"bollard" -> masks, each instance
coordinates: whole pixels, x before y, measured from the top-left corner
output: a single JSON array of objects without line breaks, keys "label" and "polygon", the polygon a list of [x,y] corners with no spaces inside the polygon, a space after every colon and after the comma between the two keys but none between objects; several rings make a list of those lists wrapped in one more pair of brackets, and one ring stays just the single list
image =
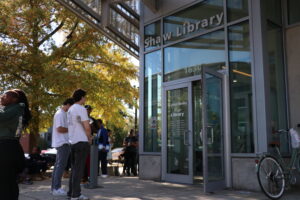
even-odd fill
[{"label": "bollard", "polygon": [[96,138],[95,137],[92,141],[91,147],[90,150],[90,177],[89,182],[86,186],[85,184],[85,188],[89,189],[102,188],[102,186],[99,186],[98,183],[98,146],[96,142]]}]

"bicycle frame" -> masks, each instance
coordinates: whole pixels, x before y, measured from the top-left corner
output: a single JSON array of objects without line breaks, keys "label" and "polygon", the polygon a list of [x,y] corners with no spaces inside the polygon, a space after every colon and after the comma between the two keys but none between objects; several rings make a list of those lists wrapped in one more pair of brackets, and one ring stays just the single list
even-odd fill
[{"label": "bicycle frame", "polygon": [[258,170],[258,164],[264,157],[271,156],[275,158],[279,163],[282,167],[284,171],[284,174],[289,175],[291,175],[292,170],[297,168],[298,172],[300,172],[299,164],[295,166],[297,160],[299,163],[300,155],[300,150],[298,149],[292,149],[292,155],[290,160],[288,163],[284,161],[283,157],[282,157],[279,149],[276,145],[274,148],[275,149],[275,153],[263,153],[260,157],[259,161],[256,165],[256,173]]}]

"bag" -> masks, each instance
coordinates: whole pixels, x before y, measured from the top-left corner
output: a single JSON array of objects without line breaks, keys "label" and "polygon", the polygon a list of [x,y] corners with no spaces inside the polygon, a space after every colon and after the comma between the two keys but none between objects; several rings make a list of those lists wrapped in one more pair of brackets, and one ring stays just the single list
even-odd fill
[{"label": "bag", "polygon": [[291,140],[292,148],[299,148],[300,146],[300,138],[298,133],[295,129],[291,128],[289,132],[290,132]]}]

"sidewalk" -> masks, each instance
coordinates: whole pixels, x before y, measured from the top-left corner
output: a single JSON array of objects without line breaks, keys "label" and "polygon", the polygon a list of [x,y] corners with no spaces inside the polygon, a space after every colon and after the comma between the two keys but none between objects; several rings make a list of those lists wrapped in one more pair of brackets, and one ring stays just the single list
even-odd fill
[{"label": "sidewalk", "polygon": [[[93,189],[82,189],[82,193],[87,196],[92,200],[117,200],[121,199],[128,200],[156,200],[160,199],[167,200],[257,200],[255,199],[264,200],[268,200],[263,194],[243,191],[233,191],[227,190],[219,191],[214,194],[204,194],[203,190],[200,186],[192,185],[175,184],[171,183],[157,182],[145,180],[141,180],[135,177],[116,177],[112,176],[105,179],[99,177],[99,185],[103,186],[103,188]],[[20,200],[59,200],[66,199],[66,197],[53,197],[50,193],[51,180],[44,181],[40,181],[36,182],[32,185],[20,185]],[[289,192],[281,199],[288,200],[299,200],[300,198],[299,191],[297,195]],[[63,185],[67,186],[68,179],[63,179]]]}]

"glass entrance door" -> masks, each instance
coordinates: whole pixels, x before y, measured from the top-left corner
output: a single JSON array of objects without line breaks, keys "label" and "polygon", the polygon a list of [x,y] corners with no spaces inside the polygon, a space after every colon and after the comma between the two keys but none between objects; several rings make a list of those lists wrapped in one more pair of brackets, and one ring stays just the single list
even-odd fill
[{"label": "glass entrance door", "polygon": [[224,133],[223,128],[223,108],[222,79],[223,75],[212,70],[208,68],[204,68],[202,76],[203,102],[203,108],[202,110],[203,116],[203,164],[204,192],[212,192],[216,190],[225,188],[224,150],[223,137]]},{"label": "glass entrance door", "polygon": [[193,182],[193,176],[192,141],[192,122],[191,83],[184,83],[171,86],[164,89],[165,102],[164,119],[166,123],[165,132],[164,159],[165,177],[166,181],[185,183],[192,184]]}]

